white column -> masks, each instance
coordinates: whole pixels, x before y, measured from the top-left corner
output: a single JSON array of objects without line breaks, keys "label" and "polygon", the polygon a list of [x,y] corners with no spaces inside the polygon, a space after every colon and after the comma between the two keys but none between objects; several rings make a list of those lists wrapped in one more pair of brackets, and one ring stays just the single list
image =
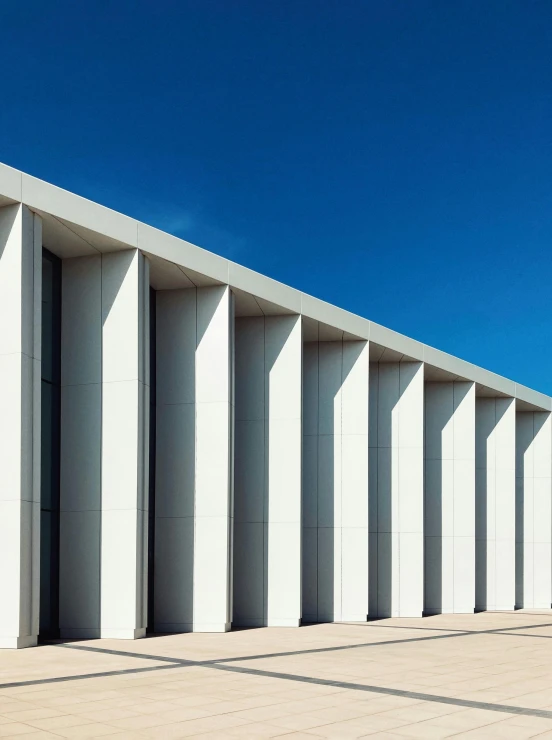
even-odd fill
[{"label": "white column", "polygon": [[40,432],[42,231],[40,218],[20,204],[0,209],[0,515],[0,647],[17,648],[36,645],[39,623],[40,487]]},{"label": "white column", "polygon": [[425,387],[425,506],[424,537],[425,549],[424,614],[450,613],[473,613],[475,605],[475,384],[467,382],[428,382]]},{"label": "white column", "polygon": [[102,446],[101,469],[102,500],[101,517],[101,636],[128,639],[145,635],[147,617],[147,515],[149,380],[149,279],[147,260],[138,250],[102,255]]},{"label": "white column", "polygon": [[157,291],[157,424],[154,619],[156,631],[169,632],[200,631],[219,632],[229,630],[231,619],[231,541],[233,525],[233,449],[233,296],[226,286],[195,289]]},{"label": "white column", "polygon": [[299,626],[301,618],[301,430],[302,338],[300,316],[271,316],[236,320],[236,411],[234,579],[234,624],[245,626]]},{"label": "white column", "polygon": [[368,373],[369,367],[368,346],[366,342],[309,342],[304,345],[303,410],[303,622],[342,621],[365,621],[368,613]]},{"label": "white column", "polygon": [[527,608],[550,609],[552,600],[552,566],[551,529],[552,514],[551,503],[552,492],[551,479],[551,452],[552,442],[550,413],[544,412],[521,411],[516,414],[516,608]]},{"label": "white column", "polygon": [[229,288],[225,286],[198,290],[197,313],[197,346],[195,359],[196,397],[196,418],[194,590],[194,631],[227,631],[231,625],[231,543],[233,524],[233,331],[234,322],[232,295]]},{"label": "white column", "polygon": [[476,399],[476,610],[513,610],[515,602],[515,400],[510,398],[491,398],[481,397]]},{"label": "white column", "polygon": [[370,370],[370,512],[369,516],[370,538],[370,552],[369,611],[370,617],[421,616],[423,609],[423,529],[424,381],[423,364],[415,362],[375,363]]},{"label": "white column", "polygon": [[101,528],[102,356],[102,257],[99,255],[62,260],[62,307],[61,414],[60,537],[60,637],[96,638],[100,636],[100,574]]}]

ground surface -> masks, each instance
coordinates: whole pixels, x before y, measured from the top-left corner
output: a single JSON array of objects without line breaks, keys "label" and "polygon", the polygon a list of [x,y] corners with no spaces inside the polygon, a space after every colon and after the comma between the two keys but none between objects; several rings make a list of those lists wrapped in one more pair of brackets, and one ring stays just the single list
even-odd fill
[{"label": "ground surface", "polygon": [[552,737],[552,612],[519,611],[512,613],[442,616],[415,620],[397,619],[376,622],[309,626],[298,629],[262,629],[238,631],[227,634],[194,634],[153,637],[133,642],[109,640],[55,644],[19,651],[0,651],[0,737],[34,738],[178,738],[182,737],[221,738],[433,738],[454,737],[507,738]]}]

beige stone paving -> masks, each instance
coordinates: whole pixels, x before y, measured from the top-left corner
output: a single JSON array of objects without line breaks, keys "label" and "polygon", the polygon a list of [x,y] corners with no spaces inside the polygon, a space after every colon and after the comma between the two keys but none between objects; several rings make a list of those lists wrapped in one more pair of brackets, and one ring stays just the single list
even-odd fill
[{"label": "beige stone paving", "polygon": [[[408,738],[552,738],[552,612],[523,610],[510,613],[486,613],[474,615],[444,615],[422,619],[393,619],[364,623],[305,626],[299,629],[254,629],[222,634],[197,634],[157,636],[134,642],[105,640],[46,645],[21,651],[0,651],[0,738],[9,738],[141,738],[296,738],[384,738],[404,740]],[[160,658],[193,661],[223,661],[210,665],[176,665],[164,662]],[[476,702],[475,706],[444,703],[447,698]],[[522,708],[526,713],[499,711],[504,706]],[[73,648],[89,647],[100,651],[91,652]],[[406,692],[397,696],[384,690]]]}]

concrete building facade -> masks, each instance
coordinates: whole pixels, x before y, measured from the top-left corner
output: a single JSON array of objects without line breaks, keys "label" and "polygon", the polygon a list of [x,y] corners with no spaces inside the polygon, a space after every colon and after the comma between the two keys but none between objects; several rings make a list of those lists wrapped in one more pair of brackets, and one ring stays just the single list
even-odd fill
[{"label": "concrete building facade", "polygon": [[148,632],[227,631],[233,626],[298,626],[306,622],[361,621],[386,617],[552,607],[552,465],[551,398],[316,299],[174,237],[1,164],[0,175],[0,647],[31,647],[40,638],[139,638]]}]

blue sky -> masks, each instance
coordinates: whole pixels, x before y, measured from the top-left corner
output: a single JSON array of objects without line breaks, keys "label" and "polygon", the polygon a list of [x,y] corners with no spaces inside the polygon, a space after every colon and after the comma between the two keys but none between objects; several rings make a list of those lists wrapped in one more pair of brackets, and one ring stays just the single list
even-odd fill
[{"label": "blue sky", "polygon": [[543,0],[514,1],[372,0],[132,0],[93,0],[89,2],[28,0],[24,3],[4,3],[0,13],[0,160],[159,227],[312,294],[547,393],[552,393],[552,4]]}]

